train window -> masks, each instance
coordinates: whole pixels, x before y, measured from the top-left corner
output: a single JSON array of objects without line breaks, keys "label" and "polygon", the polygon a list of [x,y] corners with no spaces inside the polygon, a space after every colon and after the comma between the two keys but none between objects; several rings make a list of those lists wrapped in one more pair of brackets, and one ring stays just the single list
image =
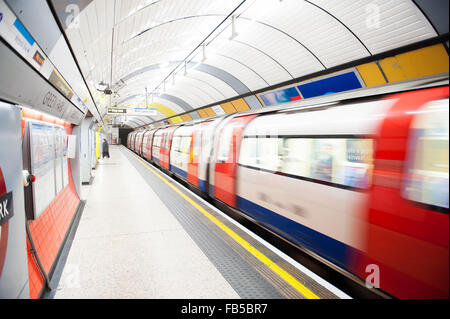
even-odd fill
[{"label": "train window", "polygon": [[350,139],[340,138],[304,138],[300,136],[285,138],[247,137],[243,139],[239,161],[242,165],[269,170],[274,172],[279,171],[290,175],[313,180],[318,180],[351,187],[366,189],[370,186],[373,161],[373,140],[361,138]]},{"label": "train window", "polygon": [[162,148],[166,148],[167,143],[168,135],[166,132],[164,135],[163,133],[163,138],[161,146]]},{"label": "train window", "polygon": [[348,186],[365,189],[369,188],[371,183],[373,163],[373,150],[374,144],[372,139],[347,139],[345,142],[346,156],[344,164],[343,162],[344,168],[343,184]]},{"label": "train window", "polygon": [[148,138],[147,134],[146,136],[145,134],[142,141],[142,151],[145,156],[146,153],[146,149]]},{"label": "train window", "polygon": [[284,138],[280,140],[279,147],[280,167],[280,171],[289,174],[293,175],[297,175],[305,177],[310,177],[310,169],[311,143],[312,139],[302,138]]},{"label": "train window", "polygon": [[233,124],[229,124],[225,127],[224,127],[221,133],[219,143],[219,147],[218,151],[217,160],[220,161],[224,162],[228,160],[229,151],[230,151],[233,134],[233,130],[234,126]]},{"label": "train window", "polygon": [[256,138],[256,159],[258,167],[264,169],[272,171],[279,171],[279,165],[280,161],[279,156],[279,138]]},{"label": "train window", "polygon": [[255,137],[249,137],[243,139],[239,157],[239,163],[243,165],[255,167],[273,171],[279,170],[279,165],[280,161],[278,156],[279,142],[277,138]]},{"label": "train window", "polygon": [[439,100],[427,104],[421,110],[417,111],[411,128],[410,139],[406,164],[406,176],[402,190],[403,196],[408,199],[417,202],[445,208],[449,209],[449,117],[448,100]]},{"label": "train window", "polygon": [[311,178],[336,184],[359,188],[368,188],[370,184],[370,180],[373,156],[373,141],[370,139],[343,139],[338,138],[334,139],[314,139],[312,144],[311,169]]},{"label": "train window", "polygon": [[257,138],[243,138],[239,156],[239,164],[245,165],[247,166],[258,167],[257,158]]},{"label": "train window", "polygon": [[196,136],[195,134],[194,145],[193,152],[193,156],[197,157],[199,154],[200,148],[201,148],[202,130],[198,130]]},{"label": "train window", "polygon": [[167,133],[166,141],[165,146],[166,149],[169,149],[171,137],[170,138],[170,133]]},{"label": "train window", "polygon": [[353,139],[335,138],[282,138],[278,145],[279,171],[292,175],[308,178],[351,187],[365,189],[369,187],[370,183],[373,159],[373,140],[360,138]]},{"label": "train window", "polygon": [[155,143],[155,146],[160,147],[161,147],[162,141],[162,135],[158,135],[160,136],[157,136],[157,139]]},{"label": "train window", "polygon": [[[336,158],[335,151],[338,150],[340,145],[337,145],[336,140],[324,139],[315,139],[312,144],[311,169],[311,176],[312,178],[324,181],[332,182],[333,176],[333,163],[335,166]],[[339,178],[335,178],[335,180]]]},{"label": "train window", "polygon": [[[184,141],[185,137],[183,136],[179,136],[179,139],[178,152],[183,152],[184,144],[185,142]],[[172,138],[172,142],[173,144],[173,140]]]},{"label": "train window", "polygon": [[181,138],[183,137],[178,136],[174,136],[172,142],[172,151],[180,151]]},{"label": "train window", "polygon": [[170,133],[168,132],[166,137],[165,146],[166,149],[169,149],[170,145],[171,137],[170,138]]},{"label": "train window", "polygon": [[190,146],[192,138],[191,136],[187,136],[184,138],[183,153],[188,154],[189,154]]},{"label": "train window", "polygon": [[149,135],[147,134],[146,134],[143,139],[143,145],[147,145],[148,139],[149,139]]},{"label": "train window", "polygon": [[169,144],[170,136],[169,138],[170,133],[168,132],[165,137],[165,142],[164,146],[167,150],[169,146]]}]

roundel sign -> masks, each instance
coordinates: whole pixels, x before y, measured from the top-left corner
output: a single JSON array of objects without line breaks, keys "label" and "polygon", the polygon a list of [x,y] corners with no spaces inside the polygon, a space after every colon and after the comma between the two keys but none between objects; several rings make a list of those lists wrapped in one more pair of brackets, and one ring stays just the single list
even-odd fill
[{"label": "roundel sign", "polygon": [[6,254],[8,235],[8,223],[9,219],[13,216],[13,208],[12,204],[13,199],[12,196],[12,192],[7,192],[6,186],[3,174],[1,167],[0,168],[0,278],[2,273]]}]

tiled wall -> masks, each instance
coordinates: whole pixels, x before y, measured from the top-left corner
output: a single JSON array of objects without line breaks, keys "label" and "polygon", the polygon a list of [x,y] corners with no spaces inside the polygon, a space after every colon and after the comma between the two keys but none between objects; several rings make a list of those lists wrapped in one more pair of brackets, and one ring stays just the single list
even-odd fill
[{"label": "tiled wall", "polygon": [[[69,183],[55,198],[38,219],[31,222],[30,227],[31,234],[39,257],[44,268],[48,274],[54,262],[63,240],[68,230],[77,208],[80,201],[76,192],[71,175]],[[28,245],[28,260],[29,280],[30,298],[37,298],[43,286],[43,281],[34,262],[31,258],[30,252],[30,248]]]},{"label": "tiled wall", "polygon": [[[68,159],[69,183],[53,200],[40,216],[35,220],[31,221],[29,225],[32,238],[38,255],[46,273],[48,274],[57,256],[58,252],[65,237],[80,201],[75,188],[71,172],[70,163]],[[27,246],[29,282],[29,288],[30,298],[37,299],[44,285],[43,280],[31,256],[29,244],[27,240]],[[24,112],[23,117],[36,119],[37,118],[28,112]],[[72,130],[70,124],[65,123],[66,131],[70,135]],[[41,121],[46,119],[40,118]],[[51,121],[47,122],[56,123]]]}]

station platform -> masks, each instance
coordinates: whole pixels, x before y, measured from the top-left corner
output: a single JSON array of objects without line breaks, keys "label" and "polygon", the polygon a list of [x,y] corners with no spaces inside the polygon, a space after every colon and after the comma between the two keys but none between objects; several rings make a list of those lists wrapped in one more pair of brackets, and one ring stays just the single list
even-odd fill
[{"label": "station platform", "polygon": [[124,299],[128,298],[171,299],[257,299],[350,298],[349,296],[316,275],[181,185],[123,146],[111,145],[110,150],[111,158],[100,161],[95,171],[95,177],[90,185],[83,185],[82,196],[86,204],[68,252],[57,286],[48,297],[57,299],[88,298]]}]

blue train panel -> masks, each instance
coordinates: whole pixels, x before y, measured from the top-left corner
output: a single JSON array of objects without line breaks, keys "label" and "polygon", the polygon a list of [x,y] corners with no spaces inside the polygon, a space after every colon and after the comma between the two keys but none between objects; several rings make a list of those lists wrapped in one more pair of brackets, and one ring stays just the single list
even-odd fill
[{"label": "blue train panel", "polygon": [[329,260],[341,267],[345,269],[350,270],[355,257],[361,254],[356,249],[321,233],[278,214],[268,209],[239,196],[237,196],[237,203],[238,209],[257,221],[264,226],[301,247],[304,247]]}]

